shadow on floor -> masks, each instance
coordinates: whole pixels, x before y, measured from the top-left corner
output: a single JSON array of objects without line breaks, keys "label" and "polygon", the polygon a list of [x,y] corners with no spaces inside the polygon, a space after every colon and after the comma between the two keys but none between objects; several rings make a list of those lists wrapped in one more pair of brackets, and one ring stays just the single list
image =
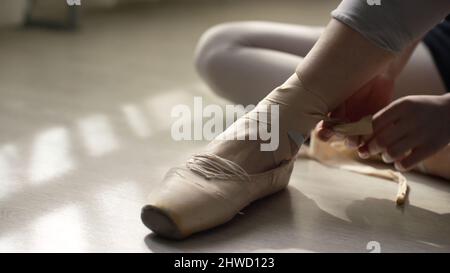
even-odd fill
[{"label": "shadow on floor", "polygon": [[353,202],[346,211],[350,221],[341,219],[321,209],[314,200],[309,198],[296,188],[288,187],[288,189],[251,205],[245,210],[243,215],[237,215],[233,220],[226,224],[211,230],[197,234],[185,240],[179,241],[167,240],[153,234],[145,236],[145,243],[152,252],[183,252],[246,251],[333,252],[349,251],[358,252],[369,252],[366,248],[368,242],[380,238],[381,251],[430,251],[437,252],[450,250],[450,214],[438,214],[424,209],[409,205],[403,210],[397,209],[391,200],[368,198],[364,200]]}]

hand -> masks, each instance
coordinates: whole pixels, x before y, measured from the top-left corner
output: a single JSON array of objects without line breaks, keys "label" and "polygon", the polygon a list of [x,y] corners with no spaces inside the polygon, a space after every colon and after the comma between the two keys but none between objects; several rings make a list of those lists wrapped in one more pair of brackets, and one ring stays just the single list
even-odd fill
[{"label": "hand", "polygon": [[375,154],[382,153],[383,159],[387,162],[395,162],[396,168],[402,171],[410,169],[416,164],[430,156],[448,144],[450,140],[450,95],[444,95],[440,96],[410,96],[402,98],[394,102],[374,115],[373,122],[374,132],[370,138],[358,150],[362,158]]},{"label": "hand", "polygon": [[[394,79],[385,73],[372,79],[357,91],[339,107],[330,114],[330,117],[338,119],[343,121],[350,122],[356,121],[367,115],[372,115],[390,103],[394,89]],[[316,126],[318,137],[323,141],[327,141],[336,134],[330,129],[330,125],[322,121]],[[348,138],[347,143],[351,146],[357,146],[359,141],[357,138]]]}]

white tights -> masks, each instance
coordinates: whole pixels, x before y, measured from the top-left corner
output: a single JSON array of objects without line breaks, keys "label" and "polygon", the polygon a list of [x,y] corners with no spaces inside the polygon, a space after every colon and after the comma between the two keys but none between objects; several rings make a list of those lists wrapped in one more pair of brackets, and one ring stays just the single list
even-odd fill
[{"label": "white tights", "polygon": [[[263,98],[276,87],[283,83],[288,77],[294,73],[296,67],[307,54],[319,37],[323,29],[322,27],[316,27],[266,22],[253,22],[234,22],[221,24],[210,29],[201,37],[196,53],[196,66],[199,73],[206,82],[217,94],[234,102],[245,105],[250,104],[255,104]],[[439,95],[444,93],[445,88],[428,48],[421,42],[415,50],[407,64],[397,79],[395,88],[394,99],[410,95]]]}]

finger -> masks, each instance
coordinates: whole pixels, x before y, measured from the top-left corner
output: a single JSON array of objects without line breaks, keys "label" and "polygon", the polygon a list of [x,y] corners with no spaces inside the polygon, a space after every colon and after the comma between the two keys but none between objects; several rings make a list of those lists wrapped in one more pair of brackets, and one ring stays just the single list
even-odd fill
[{"label": "finger", "polygon": [[368,150],[369,154],[373,155],[382,152],[386,151],[386,149],[401,139],[406,137],[413,128],[410,128],[411,125],[406,122],[402,122],[401,120],[396,123],[385,127],[380,131],[369,141],[368,146]]},{"label": "finger", "polygon": [[[360,158],[365,159],[369,158],[371,154],[369,151],[369,145],[371,145],[370,149],[372,150],[372,154],[377,154],[376,150],[378,150],[378,146],[374,148],[374,144],[371,144],[374,137],[372,136],[362,136],[360,142],[361,140],[361,142],[358,147],[358,156],[359,154]],[[378,153],[381,153],[381,149],[380,151]]]},{"label": "finger", "polygon": [[364,144],[363,146],[359,147],[357,152],[358,152],[359,157],[363,159],[366,159],[370,157],[370,155],[368,151],[368,146]]},{"label": "finger", "polygon": [[362,135],[361,137],[360,135],[359,143],[358,147],[362,147],[368,143],[369,143],[369,142],[373,137],[373,135]]},{"label": "finger", "polygon": [[388,163],[393,163],[395,160],[391,157],[385,152],[383,152],[381,156],[381,157],[383,161],[383,162]]},{"label": "finger", "polygon": [[373,116],[373,126],[374,134],[386,127],[397,122],[402,116],[404,112],[404,108],[403,104],[396,102],[395,102],[384,108],[378,112]]},{"label": "finger", "polygon": [[317,131],[317,135],[319,139],[325,142],[329,140],[333,137],[334,133],[333,131],[326,128],[319,128]]},{"label": "finger", "polygon": [[424,160],[438,151],[438,149],[432,146],[427,145],[424,145],[420,146],[416,147],[418,148],[413,149],[411,153],[403,159],[401,161],[397,162],[396,167],[401,171],[409,170],[411,169],[417,164]]},{"label": "finger", "polygon": [[[365,148],[365,150],[369,155],[373,155],[377,154],[382,153],[389,142],[389,140],[385,137],[381,138],[377,137],[380,135],[376,135],[369,140],[369,141],[364,144]],[[389,134],[388,132],[395,130],[393,125],[384,128],[383,131],[379,132],[379,134],[383,134],[384,135]]]},{"label": "finger", "polygon": [[343,121],[339,119],[332,119],[330,120],[324,120],[320,122],[320,134],[322,134],[318,137],[322,140],[327,141],[332,137],[333,137],[337,140],[341,140],[345,138],[346,137],[342,134],[334,131],[333,128],[336,124],[338,124]]},{"label": "finger", "polygon": [[405,157],[409,151],[410,151],[414,148],[421,143],[420,139],[412,135],[411,135],[400,139],[400,140],[389,146],[385,151],[387,155],[395,161],[397,161]]},{"label": "finger", "polygon": [[368,151],[368,142],[370,141],[371,137],[369,136],[362,136],[360,140],[361,142],[359,146],[358,147],[357,151],[360,158],[365,159],[369,158],[370,156],[369,152]]},{"label": "finger", "polygon": [[369,158],[370,154],[369,150],[374,154],[381,151],[380,147],[378,147],[376,143],[372,143],[370,149],[369,145],[376,135],[383,130],[386,126],[391,126],[399,120],[403,111],[402,107],[400,107],[398,103],[394,103],[390,105],[377,112],[373,117],[372,123],[373,129],[373,134],[370,136],[363,137],[362,142],[363,142],[358,149],[358,155],[363,159]]},{"label": "finger", "polygon": [[325,121],[323,120],[322,120],[316,125],[315,129],[317,137],[322,141],[328,141],[332,136],[332,130],[328,128]]}]

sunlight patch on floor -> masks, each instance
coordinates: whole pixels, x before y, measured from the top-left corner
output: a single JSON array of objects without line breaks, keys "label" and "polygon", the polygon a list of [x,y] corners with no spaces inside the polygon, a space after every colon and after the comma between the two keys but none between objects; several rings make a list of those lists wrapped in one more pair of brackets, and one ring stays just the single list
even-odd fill
[{"label": "sunlight patch on floor", "polygon": [[71,145],[68,130],[61,127],[56,127],[44,131],[38,134],[34,139],[32,146],[30,167],[29,170],[29,179],[34,182],[40,182],[57,177],[66,173],[74,168],[74,163],[71,154]]},{"label": "sunlight patch on floor", "polygon": [[108,117],[102,114],[94,114],[83,119],[78,122],[79,131],[88,154],[91,156],[96,157],[102,156],[113,151],[117,149],[119,145]]}]

